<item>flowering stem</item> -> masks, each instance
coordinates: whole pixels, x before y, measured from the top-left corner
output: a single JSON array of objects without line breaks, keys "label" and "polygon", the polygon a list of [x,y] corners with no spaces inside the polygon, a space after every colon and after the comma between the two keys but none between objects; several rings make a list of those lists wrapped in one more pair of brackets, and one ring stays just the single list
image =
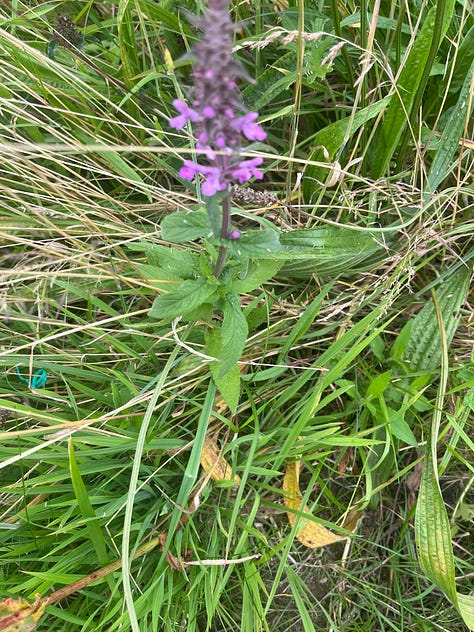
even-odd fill
[{"label": "flowering stem", "polygon": [[[224,239],[228,238],[231,224],[231,197],[230,190],[227,190],[222,200],[222,221],[220,237]],[[218,255],[213,274],[217,279],[220,275],[224,265],[227,253],[227,247],[223,245],[219,246]]]}]

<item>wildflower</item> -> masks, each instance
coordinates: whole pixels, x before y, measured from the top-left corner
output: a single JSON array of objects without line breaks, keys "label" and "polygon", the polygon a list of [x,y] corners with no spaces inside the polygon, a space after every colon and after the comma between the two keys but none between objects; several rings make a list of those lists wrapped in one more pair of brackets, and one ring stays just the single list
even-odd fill
[{"label": "wildflower", "polygon": [[200,175],[204,177],[202,191],[204,195],[211,196],[221,191],[229,191],[231,182],[236,181],[242,184],[253,178],[263,179],[263,172],[256,168],[264,161],[260,158],[248,160],[239,160],[242,137],[250,141],[263,141],[266,137],[266,133],[256,121],[259,113],[246,111],[237,84],[237,78],[247,77],[242,66],[232,58],[233,25],[228,10],[228,0],[209,0],[207,11],[198,23],[204,35],[191,52],[195,60],[194,83],[191,106],[178,99],[172,103],[179,114],[168,122],[172,128],[181,129],[190,121],[198,139],[196,150],[210,164],[186,160],[180,171],[180,176],[190,182]]}]

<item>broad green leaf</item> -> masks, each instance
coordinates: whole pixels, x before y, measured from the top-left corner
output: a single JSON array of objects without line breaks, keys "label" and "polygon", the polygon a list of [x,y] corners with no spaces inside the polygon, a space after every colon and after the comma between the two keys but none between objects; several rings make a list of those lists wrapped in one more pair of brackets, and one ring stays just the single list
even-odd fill
[{"label": "broad green leaf", "polygon": [[408,445],[416,447],[418,446],[418,442],[409,425],[404,419],[404,415],[402,411],[395,411],[387,407],[387,411],[389,415],[389,423],[391,432],[394,436]]},{"label": "broad green leaf", "polygon": [[149,317],[167,321],[170,321],[176,318],[185,316],[211,299],[217,293],[217,285],[209,283],[206,279],[199,278],[194,280],[187,280],[181,283],[167,294],[164,294],[156,298],[149,313]]},{"label": "broad green leaf", "polygon": [[236,412],[240,394],[240,370],[237,363],[229,370],[222,375],[220,358],[222,353],[222,333],[221,328],[216,327],[206,332],[206,354],[212,357],[218,358],[218,361],[210,362],[209,366],[213,380],[222,397],[232,412]]},{"label": "broad green leaf", "polygon": [[368,265],[385,255],[387,251],[378,243],[373,235],[367,232],[355,231],[344,227],[322,226],[317,228],[296,230],[281,234],[280,239],[283,251],[275,256],[288,260],[280,271],[283,276],[298,278],[309,278],[313,274],[324,276],[335,276],[339,274],[348,274],[357,270],[357,266],[367,260]]},{"label": "broad green leaf", "polygon": [[210,362],[211,373],[215,384],[220,394],[226,403],[230,410],[234,413],[236,412],[240,395],[240,382],[241,378],[239,365],[235,364],[225,375],[220,376],[220,363]]},{"label": "broad green leaf", "polygon": [[473,61],[461,89],[458,101],[451,111],[445,128],[442,134],[441,139],[428,175],[428,180],[426,188],[428,192],[434,192],[442,181],[446,178],[450,171],[452,161],[455,154],[459,153],[459,142],[461,139],[467,123],[470,118],[473,106],[473,102],[470,96],[474,88],[473,82],[474,74],[474,61]]},{"label": "broad green leaf", "polygon": [[366,398],[375,398],[380,396],[387,388],[390,382],[391,374],[391,370],[388,371],[376,376],[371,382],[368,387],[366,393]]},{"label": "broad green leaf", "polygon": [[[416,94],[425,72],[430,69],[426,67],[430,60],[435,28],[437,24],[437,7],[433,6],[429,11],[409,51],[405,62],[396,83],[395,91],[388,106],[381,126],[379,135],[372,144],[367,154],[371,163],[372,174],[374,178],[380,178],[385,174],[409,118]],[[443,39],[451,19],[455,4],[455,0],[447,0],[444,4],[444,11],[438,43]]]},{"label": "broad green leaf", "polygon": [[202,209],[190,212],[178,211],[169,215],[164,218],[161,224],[161,235],[163,240],[176,243],[183,243],[203,237],[207,237],[211,235],[211,229],[206,211]]},{"label": "broad green leaf", "polygon": [[456,569],[452,545],[450,522],[443,499],[439,483],[437,447],[442,414],[448,381],[448,340],[444,325],[444,317],[441,306],[436,294],[433,294],[433,302],[435,307],[438,329],[440,333],[441,369],[438,390],[431,428],[428,436],[423,470],[418,497],[415,518],[415,538],[419,563],[424,573],[437,587],[441,589],[457,609],[470,630],[474,630],[474,596],[458,593],[455,580]]},{"label": "broad green leaf", "polygon": [[191,252],[187,249],[179,249],[148,242],[142,241],[141,242],[129,244],[128,248],[131,250],[145,253],[150,266],[156,266],[164,271],[172,273],[174,277],[179,278],[183,280],[195,277],[199,270],[199,255]]},{"label": "broad green leaf", "polygon": [[[440,364],[441,357],[440,334],[434,304],[430,300],[413,319],[404,359],[408,362],[413,370],[427,372],[435,370]],[[449,275],[444,275],[442,285],[438,293],[438,298],[443,318],[447,341],[449,345],[457,328],[460,318],[460,309],[468,294],[471,270],[467,265],[461,265]]]},{"label": "broad green leaf", "polygon": [[277,230],[271,229],[250,231],[249,234],[241,237],[235,240],[229,240],[226,244],[230,253],[237,257],[246,256],[253,259],[270,259],[272,255],[281,251],[280,240],[280,234]]},{"label": "broad green leaf", "polygon": [[248,334],[248,325],[240,305],[240,298],[238,294],[230,293],[225,298],[225,302],[223,310],[223,320],[221,329],[222,343],[222,347],[220,357],[220,376],[224,376],[241,358]]},{"label": "broad green leaf", "polygon": [[250,292],[262,286],[267,281],[275,276],[275,275],[283,264],[282,261],[271,259],[258,259],[260,260],[250,261],[245,272],[246,273],[239,272],[236,279],[233,280],[231,286],[233,291],[240,294]]}]

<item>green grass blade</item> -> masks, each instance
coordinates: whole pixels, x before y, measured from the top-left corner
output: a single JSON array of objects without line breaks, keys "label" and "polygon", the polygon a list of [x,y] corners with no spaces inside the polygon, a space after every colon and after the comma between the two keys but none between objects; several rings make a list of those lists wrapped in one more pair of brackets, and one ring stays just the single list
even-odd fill
[{"label": "green grass blade", "polygon": [[135,609],[131,587],[130,576],[130,566],[131,562],[130,547],[130,540],[134,501],[137,492],[140,467],[147,433],[154,409],[162,390],[167,377],[179,352],[179,347],[175,347],[168,360],[161,374],[149,403],[140,427],[140,432],[138,437],[130,480],[128,498],[125,511],[122,545],[122,565],[124,596],[130,619],[130,624],[133,632],[140,632],[137,616]]},{"label": "green grass blade", "polygon": [[[81,475],[75,454],[73,442],[71,437],[68,442],[69,464],[71,479],[74,491],[78,504],[79,509],[86,522],[86,526],[92,543],[96,552],[97,558],[100,566],[105,566],[111,561],[108,555],[105,541],[100,524],[97,518],[89,497],[88,492]],[[106,578],[112,591],[114,587],[114,583],[110,578]]]},{"label": "green grass blade", "polygon": [[[417,91],[426,72],[432,49],[433,34],[437,21],[437,12],[436,7],[432,7],[428,13],[408,55],[404,66],[401,72],[396,85],[396,94],[393,95],[384,118],[377,143],[376,151],[372,160],[371,169],[374,178],[381,178],[387,171],[391,160],[410,115],[415,99]],[[454,10],[455,0],[447,0],[444,15],[441,26],[439,41],[444,37]],[[372,156],[374,146],[368,155]]]},{"label": "green grass blade", "polygon": [[473,102],[470,96],[474,89],[474,61],[473,61],[463,83],[458,100],[451,113],[441,137],[437,151],[428,175],[427,191],[433,193],[450,172],[451,162],[459,146],[459,142],[463,135],[466,125],[470,118],[473,106]]}]

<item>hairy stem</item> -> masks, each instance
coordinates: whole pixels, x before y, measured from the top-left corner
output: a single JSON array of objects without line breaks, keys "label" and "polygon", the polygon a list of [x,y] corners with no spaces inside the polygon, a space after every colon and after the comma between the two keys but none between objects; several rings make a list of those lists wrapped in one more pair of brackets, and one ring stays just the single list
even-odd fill
[{"label": "hairy stem", "polygon": [[[222,200],[222,222],[221,226],[220,237],[224,239],[228,238],[231,224],[231,197],[230,190],[227,190],[225,195]],[[220,276],[224,265],[227,253],[227,247],[223,245],[219,246],[218,255],[213,274],[216,278]]]}]

